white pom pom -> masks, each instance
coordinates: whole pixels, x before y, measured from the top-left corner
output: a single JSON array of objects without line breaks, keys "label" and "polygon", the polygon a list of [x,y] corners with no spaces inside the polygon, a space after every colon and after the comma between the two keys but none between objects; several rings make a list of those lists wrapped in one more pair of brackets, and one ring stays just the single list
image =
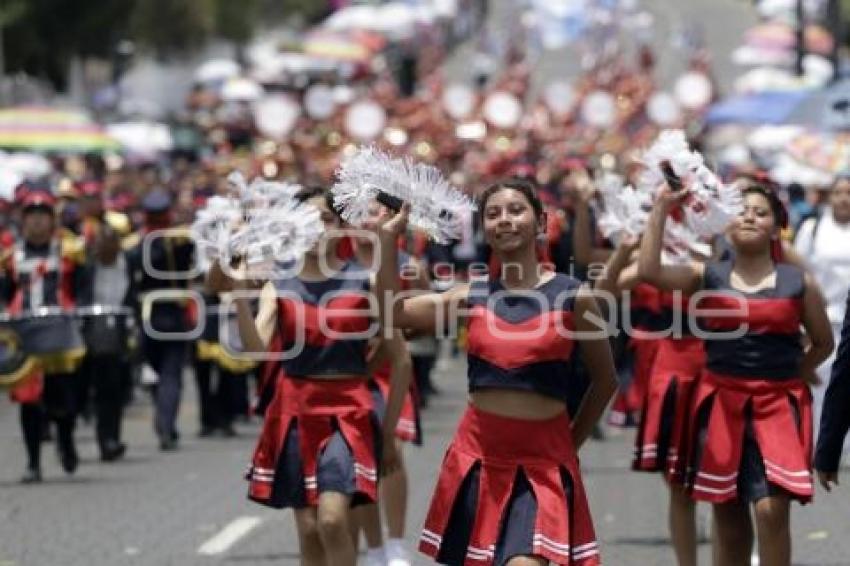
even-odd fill
[{"label": "white pom pom", "polygon": [[409,224],[423,230],[435,241],[442,243],[459,238],[461,234],[460,220],[465,212],[472,212],[475,208],[474,201],[449,184],[438,169],[424,164],[416,164],[407,159],[395,159],[373,146],[359,148],[357,152],[344,160],[337,172],[337,181],[332,188],[335,204],[346,221],[355,226],[361,226],[369,215],[369,206],[381,193],[409,203],[411,207]]},{"label": "white pom pom", "polygon": [[216,196],[209,199],[203,209],[199,210],[192,228],[198,246],[207,260],[218,260],[227,265],[233,257],[243,257],[250,268],[264,264],[269,265],[293,261],[315,244],[325,229],[317,208],[293,199],[301,186],[291,184],[274,182],[258,178],[248,184],[240,172],[232,172],[227,179],[233,186],[235,194],[226,197]]},{"label": "white pom pom", "polygon": [[205,207],[197,211],[196,218],[192,226],[192,230],[197,248],[204,259],[210,261],[215,259],[229,257],[229,240],[232,232],[241,220],[239,204],[235,198],[215,196],[207,200]]},{"label": "white pom pom", "polygon": [[678,261],[690,257],[690,250],[703,247],[703,241],[723,232],[735,218],[741,209],[741,196],[738,187],[723,185],[714,173],[706,166],[702,155],[689,149],[684,132],[680,130],[667,130],[660,133],[657,139],[641,158],[645,170],[640,174],[638,187],[654,195],[665,179],[660,166],[661,162],[668,161],[674,171],[689,188],[689,194],[683,202],[683,224],[669,222],[664,236],[666,258]]},{"label": "white pom pom", "polygon": [[643,189],[635,189],[630,186],[623,186],[623,179],[617,175],[605,174],[598,184],[603,201],[603,211],[599,218],[598,223],[599,228],[604,237],[608,238],[617,239],[625,235],[631,235],[636,236],[642,234],[645,228],[652,205],[652,193]]}]

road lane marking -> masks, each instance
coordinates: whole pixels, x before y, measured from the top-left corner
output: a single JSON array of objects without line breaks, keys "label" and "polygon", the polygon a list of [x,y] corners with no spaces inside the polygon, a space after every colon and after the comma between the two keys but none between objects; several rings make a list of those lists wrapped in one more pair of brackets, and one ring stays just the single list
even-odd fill
[{"label": "road lane marking", "polygon": [[202,544],[198,549],[198,554],[210,556],[221,554],[225,552],[235,544],[239,540],[259,525],[262,521],[261,517],[247,516],[236,518],[215,535]]}]

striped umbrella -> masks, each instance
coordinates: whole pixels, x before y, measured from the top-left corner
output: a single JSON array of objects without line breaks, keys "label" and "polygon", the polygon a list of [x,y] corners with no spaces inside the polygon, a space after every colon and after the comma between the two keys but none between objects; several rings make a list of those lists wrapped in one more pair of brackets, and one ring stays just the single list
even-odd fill
[{"label": "striped umbrella", "polygon": [[99,152],[120,149],[120,144],[112,138],[97,124],[90,119],[86,113],[81,110],[31,106],[23,106],[0,109],[0,148],[46,152]]}]

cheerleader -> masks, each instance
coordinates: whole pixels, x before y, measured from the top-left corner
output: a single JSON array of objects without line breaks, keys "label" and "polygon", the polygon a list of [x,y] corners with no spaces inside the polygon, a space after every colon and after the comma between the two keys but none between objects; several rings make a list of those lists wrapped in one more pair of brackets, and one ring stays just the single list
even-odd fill
[{"label": "cheerleader", "polygon": [[[370,315],[369,274],[355,262],[338,259],[336,238],[328,237],[306,253],[297,276],[266,282],[260,291],[259,310],[255,320],[249,298],[236,298],[239,331],[246,352],[267,352],[282,360],[272,399],[265,411],[264,425],[249,472],[249,499],[274,508],[294,508],[302,564],[355,565],[356,553],[351,533],[351,507],[376,502],[378,472],[390,473],[398,466],[393,435],[408,375],[397,370],[395,360],[404,360],[403,342],[398,332],[380,345],[393,362],[393,377],[401,376],[400,383],[393,383],[389,397],[387,415],[381,430],[368,383],[367,348],[368,337],[374,330]],[[339,228],[341,222],[332,205],[330,194],[321,188],[303,190],[296,198],[319,209],[326,233]],[[229,281],[216,264],[211,273],[213,289],[224,290],[231,285],[243,290],[251,286],[242,278]]]},{"label": "cheerleader", "polygon": [[[721,564],[749,564],[754,535],[749,506],[754,507],[760,562],[763,566],[789,565],[791,560],[790,501],[808,502],[812,499],[811,450],[811,397],[807,383],[813,382],[815,368],[830,355],[833,345],[829,322],[818,290],[809,275],[800,268],[782,261],[779,233],[785,224],[785,211],[777,196],[760,184],[750,183],[743,188],[743,211],[728,232],[734,252],[726,260],[668,266],[660,263],[664,224],[670,210],[687,192],[661,188],[640,248],[639,273],[642,278],[663,289],[691,294],[704,291],[698,304],[706,355],[706,368],[695,390],[688,426],[689,446],[686,481],[693,498],[713,503],[716,537],[715,560]],[[800,333],[801,323],[810,344],[804,348]]]},{"label": "cheerleader", "polygon": [[[383,477],[379,486],[383,512],[386,518],[388,539],[384,548],[385,561],[381,556],[382,535],[380,513],[376,505],[366,505],[358,510],[358,520],[363,530],[369,547],[368,558],[375,558],[375,563],[402,566],[410,562],[404,545],[406,512],[408,499],[408,478],[403,456],[403,441],[422,445],[421,422],[414,384],[411,380],[411,386],[406,393],[395,431],[395,440],[398,458],[398,466],[394,472]],[[424,269],[410,254],[402,253],[399,275],[402,291],[423,291],[430,287]],[[376,407],[382,412],[386,409],[391,380],[391,360],[373,357],[372,364],[378,368],[373,375],[371,386]],[[374,249],[374,238],[364,236],[353,239],[354,256],[362,266],[372,267],[379,258]],[[376,201],[370,204],[368,219],[362,224],[361,229],[374,236],[378,221],[387,214],[388,210]],[[412,359],[407,355],[396,367],[412,376]]]},{"label": "cheerleader", "polygon": [[[645,393],[640,401],[642,409],[637,432],[632,467],[635,471],[661,472],[669,489],[668,524],[673,548],[680,566],[697,565],[697,533],[696,504],[683,487],[683,465],[687,450],[687,424],[693,391],[706,360],[702,341],[688,333],[687,327],[687,300],[681,300],[681,294],[661,292],[655,287],[639,281],[637,261],[631,261],[638,244],[638,238],[625,237],[607,264],[602,276],[595,283],[595,289],[616,297],[623,292],[629,292],[632,313],[643,313],[638,320],[632,320],[633,339],[640,339],[642,344],[651,344],[652,358],[648,366],[643,368],[646,373]],[[643,308],[634,308],[636,300]],[[642,366],[636,363],[636,373]]]},{"label": "cheerleader", "polygon": [[[576,454],[601,416],[616,386],[612,357],[606,336],[587,318],[600,315],[594,298],[571,277],[541,269],[534,246],[545,227],[543,208],[532,185],[522,181],[510,180],[493,185],[482,193],[479,203],[485,237],[502,264],[502,276],[473,281],[440,293],[399,299],[397,238],[403,232],[409,212],[407,207],[380,226],[381,258],[377,289],[381,298],[393,298],[391,311],[383,299],[380,303],[396,327],[434,332],[443,322],[456,320],[459,306],[465,306],[468,323],[468,368],[470,403],[444,459],[418,549],[443,564],[599,564],[599,553]],[[581,351],[591,376],[591,385],[573,423],[568,417],[565,400],[571,384],[571,360],[576,334],[581,335]]]}]

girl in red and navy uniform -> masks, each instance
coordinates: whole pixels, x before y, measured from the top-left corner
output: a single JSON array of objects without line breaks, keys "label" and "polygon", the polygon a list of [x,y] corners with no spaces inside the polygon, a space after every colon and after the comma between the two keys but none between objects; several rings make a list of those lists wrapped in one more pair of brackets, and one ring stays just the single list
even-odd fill
[{"label": "girl in red and navy uniform", "polygon": [[[408,478],[403,456],[403,442],[422,444],[421,420],[414,381],[410,379],[410,387],[405,395],[395,430],[395,440],[399,464],[394,472],[382,478],[380,484],[380,499],[387,526],[388,539],[384,545],[381,524],[381,513],[376,505],[363,506],[358,512],[358,520],[363,530],[369,548],[367,552],[367,566],[390,561],[398,566],[410,562],[404,542],[408,492]],[[388,211],[384,206],[375,201],[369,205],[369,215],[361,227],[363,234],[351,239],[354,256],[362,266],[374,269],[376,261],[381,260],[374,246],[377,223]],[[374,370],[371,385],[375,406],[381,416],[385,417],[390,390],[393,367],[390,359],[373,357]],[[400,251],[399,274],[400,285],[403,292],[427,289],[427,279],[423,280],[424,270],[409,254]],[[396,363],[396,370],[412,375],[412,360],[408,354]]]},{"label": "girl in red and navy uniform", "polygon": [[632,340],[638,340],[639,348],[652,350],[652,358],[645,372],[641,409],[632,466],[635,471],[661,472],[668,486],[670,495],[668,513],[671,540],[679,566],[695,565],[697,561],[697,534],[696,505],[684,488],[684,465],[687,454],[688,425],[692,398],[698,378],[704,367],[705,357],[702,341],[688,331],[688,299],[680,293],[664,292],[651,285],[640,282],[637,262],[631,259],[639,240],[630,237],[620,244],[606,265],[601,277],[595,283],[595,289],[610,293],[606,298],[630,291],[631,312],[641,314],[627,328],[634,329]]},{"label": "girl in red and navy uniform", "polygon": [[[350,507],[376,501],[379,470],[390,471],[396,466],[395,447],[391,440],[402,397],[393,384],[387,417],[382,431],[369,386],[367,358],[367,339],[378,330],[370,312],[369,273],[355,262],[339,260],[333,241],[319,244],[306,253],[297,276],[265,283],[260,295],[259,312],[254,320],[249,298],[236,299],[240,335],[247,352],[264,351],[281,360],[274,395],[265,412],[264,426],[249,470],[250,499],[273,508],[294,508],[303,563],[355,566],[356,554],[350,531]],[[301,200],[319,208],[327,232],[340,226],[328,193],[321,189],[307,189],[298,195]],[[381,345],[391,350],[391,359],[403,358],[403,342],[396,336]],[[211,285],[225,291],[229,283],[217,265],[213,271]],[[409,383],[399,383],[402,393]],[[247,288],[244,280],[235,287]]]},{"label": "girl in red and navy uniform", "polygon": [[[392,301],[392,320],[397,327],[434,331],[443,322],[456,320],[458,306],[464,305],[468,322],[468,370],[470,403],[444,459],[420,541],[420,551],[445,564],[599,564],[599,551],[578,465],[577,451],[592,431],[616,387],[612,357],[605,335],[585,317],[599,312],[592,295],[570,277],[541,268],[535,250],[536,237],[545,229],[545,216],[534,188],[525,181],[509,180],[490,187],[481,195],[480,206],[486,239],[502,265],[501,276],[458,286],[443,293]],[[381,226],[382,256],[377,290],[398,292],[396,236],[403,231],[408,212],[407,208]],[[566,412],[576,334],[581,336],[581,351],[591,376],[591,385],[573,423]]]},{"label": "girl in red and navy uniform", "polygon": [[[686,481],[694,499],[713,502],[716,530],[716,561],[722,564],[747,564],[754,539],[749,506],[754,505],[760,564],[773,566],[791,564],[790,499],[806,503],[812,498],[811,453],[811,397],[808,386],[816,367],[827,358],[833,347],[830,327],[818,289],[808,275],[796,266],[782,262],[779,232],[784,223],[784,208],[773,192],[755,183],[744,188],[744,210],[729,231],[734,253],[724,261],[667,266],[659,264],[665,217],[682,195],[662,188],[643,241],[639,263],[641,276],[662,288],[691,294],[702,291],[698,304],[706,355],[706,368],[696,387],[688,429],[689,445]],[[799,327],[803,327],[811,345],[804,348]]]}]

